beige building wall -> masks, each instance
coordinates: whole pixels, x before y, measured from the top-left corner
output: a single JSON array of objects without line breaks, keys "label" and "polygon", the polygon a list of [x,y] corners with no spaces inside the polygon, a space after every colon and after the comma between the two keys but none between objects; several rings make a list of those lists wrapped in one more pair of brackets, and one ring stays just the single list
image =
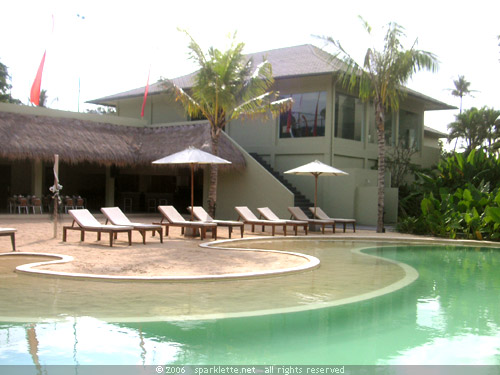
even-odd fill
[{"label": "beige building wall", "polygon": [[[376,175],[377,148],[376,139],[370,142],[367,128],[365,128],[360,141],[338,138],[334,137],[335,99],[337,92],[345,94],[344,90],[336,88],[332,76],[311,76],[277,81],[276,86],[282,95],[306,92],[326,91],[327,95],[325,136],[321,137],[293,138],[279,138],[279,118],[236,120],[227,126],[226,133],[248,152],[258,153],[277,171],[283,172],[316,159],[348,172],[349,176],[320,178],[318,190],[318,205],[324,208],[331,216],[356,218],[360,224],[376,225],[377,215],[376,204],[377,200]],[[218,218],[235,218],[234,205],[246,205],[253,209],[262,206],[269,206],[282,216],[288,217],[287,206],[293,204],[293,195],[248,155],[246,155],[248,166],[247,171],[219,173],[219,184],[217,214]],[[143,123],[153,125],[185,121],[187,117],[181,105],[172,101],[171,97],[162,94],[149,96]],[[416,136],[420,145],[420,149],[412,161],[425,167],[435,164],[439,157],[439,150],[430,146],[424,135],[424,117],[423,104],[414,98],[408,98],[401,104],[401,110],[407,110],[418,114],[419,132]],[[390,177],[387,173],[386,180],[385,222],[391,223],[397,221],[397,189],[390,188]],[[117,111],[120,116],[139,117],[143,98],[121,100]],[[301,176],[286,176],[305,196],[314,202],[314,179]],[[397,112],[393,117],[393,139],[399,138],[399,116]],[[207,179],[204,190],[208,189]],[[206,190],[204,200],[206,202]]]},{"label": "beige building wall", "polygon": [[[288,218],[289,214],[286,207],[293,206],[294,196],[288,189],[277,180],[245,151],[241,147],[237,145],[243,153],[246,163],[246,169],[239,171],[219,171],[218,181],[217,198],[216,219],[236,220],[238,218],[234,207],[239,206],[248,206],[258,217],[257,207],[270,207],[280,218]],[[209,175],[208,170],[204,175],[204,187],[203,200],[205,208],[207,208],[209,180]]]}]

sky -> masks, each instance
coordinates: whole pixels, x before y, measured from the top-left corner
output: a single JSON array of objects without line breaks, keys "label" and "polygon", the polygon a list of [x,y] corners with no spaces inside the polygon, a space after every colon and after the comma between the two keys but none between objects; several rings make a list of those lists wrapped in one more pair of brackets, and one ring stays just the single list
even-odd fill
[{"label": "sky", "polygon": [[[391,21],[404,27],[407,37],[403,44],[409,49],[417,39],[417,48],[434,53],[440,62],[438,73],[417,72],[407,86],[433,98],[458,107],[459,99],[451,95],[455,80],[462,74],[475,92],[463,99],[463,108],[489,106],[500,110],[500,49],[498,45],[500,1],[424,0],[417,1],[367,0],[350,1],[320,0],[296,1],[254,0],[248,3],[235,0],[190,0],[186,1],[148,0],[137,1],[93,0],[20,0],[4,2],[1,7],[2,19],[0,26],[0,62],[6,65],[11,76],[12,96],[27,104],[31,87],[44,52],[47,52],[41,88],[47,90],[49,108],[81,112],[95,107],[86,101],[144,86],[150,70],[150,83],[156,82],[160,77],[173,78],[195,71],[196,67],[188,58],[188,39],[178,28],[187,30],[205,51],[212,46],[223,49],[228,46],[229,35],[237,31],[237,40],[245,43],[245,53],[255,52],[310,43],[329,50],[318,36],[329,36],[340,41],[355,59],[361,60],[368,47],[377,46],[384,33],[384,27]],[[459,110],[426,112],[425,125],[444,132]],[[369,39],[358,16],[362,17],[373,27],[375,40]]]}]

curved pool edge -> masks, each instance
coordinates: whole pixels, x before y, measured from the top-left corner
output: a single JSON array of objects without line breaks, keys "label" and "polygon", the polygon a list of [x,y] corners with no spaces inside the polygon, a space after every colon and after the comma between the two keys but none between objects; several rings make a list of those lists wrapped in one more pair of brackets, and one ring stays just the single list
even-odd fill
[{"label": "curved pool edge", "polygon": [[72,256],[48,253],[19,252],[3,253],[0,256],[29,256],[52,257],[59,259],[25,264],[16,267],[16,272],[37,276],[45,276],[66,278],[78,280],[117,281],[129,281],[186,282],[226,280],[259,278],[286,275],[312,270],[320,266],[320,260],[315,257],[304,254],[274,250],[248,249],[235,249],[230,250],[262,252],[267,252],[291,255],[305,259],[307,263],[293,267],[288,267],[272,270],[267,270],[252,272],[221,274],[213,274],[182,276],[128,276],[97,274],[75,273],[35,269],[35,267],[54,264],[66,263],[75,260]]},{"label": "curved pool edge", "polygon": [[[298,312],[326,308],[358,302],[381,296],[401,289],[415,281],[418,277],[417,271],[407,264],[394,261],[390,259],[364,253],[362,251],[373,248],[372,246],[368,246],[361,248],[352,250],[361,251],[362,255],[375,257],[390,262],[395,262],[402,265],[405,270],[406,277],[378,290],[360,294],[355,296],[332,301],[285,308],[259,310],[247,312],[229,313],[200,314],[196,315],[158,315],[147,317],[99,317],[100,320],[106,321],[112,323],[129,322],[180,321],[211,320],[229,318],[236,318]],[[328,236],[322,235],[312,236],[282,237],[278,236],[274,237],[256,237],[244,239],[222,240],[203,244],[215,248],[216,243],[239,241],[266,240],[282,240],[286,239],[290,240],[311,239],[342,241],[371,242],[383,242],[390,246],[393,244],[424,244],[428,245],[437,244],[444,245],[494,247],[500,250],[500,244],[497,243],[467,240],[460,241],[441,239],[396,237],[364,236],[362,237],[350,235],[336,235]],[[1,317],[10,321],[15,322],[17,321],[22,322],[26,321],[26,317],[20,319],[15,317]],[[222,250],[230,250],[231,248],[223,247]],[[42,255],[39,253],[34,253],[30,255]],[[39,319],[35,318],[28,321],[35,321]],[[12,253],[7,253],[3,255],[12,255]],[[63,319],[66,317],[62,316],[59,318]]]}]

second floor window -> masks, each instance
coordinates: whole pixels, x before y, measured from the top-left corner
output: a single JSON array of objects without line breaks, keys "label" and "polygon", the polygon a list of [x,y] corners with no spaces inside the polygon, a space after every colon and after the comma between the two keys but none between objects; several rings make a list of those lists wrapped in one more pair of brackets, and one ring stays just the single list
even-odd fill
[{"label": "second floor window", "polygon": [[281,113],[279,121],[279,134],[280,138],[287,138],[310,137],[324,136],[325,132],[326,102],[326,92],[313,92],[288,95],[293,99],[293,104],[291,110]]},{"label": "second floor window", "polygon": [[336,95],[335,110],[335,137],[352,140],[361,141],[364,127],[364,105],[360,99],[353,97],[339,94]]}]

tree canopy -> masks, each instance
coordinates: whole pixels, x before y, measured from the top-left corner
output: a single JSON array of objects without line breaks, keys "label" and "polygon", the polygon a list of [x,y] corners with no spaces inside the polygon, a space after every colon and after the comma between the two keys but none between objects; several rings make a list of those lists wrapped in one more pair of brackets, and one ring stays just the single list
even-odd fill
[{"label": "tree canopy", "polygon": [[0,62],[0,102],[20,104],[21,103],[19,100],[12,98],[10,91],[12,87],[13,86],[9,83],[10,79],[10,75],[9,75],[7,66]]},{"label": "tree canopy", "polygon": [[[373,101],[375,108],[375,118],[377,126],[378,144],[378,211],[377,232],[383,232],[385,173],[385,132],[384,125],[386,111],[398,111],[401,100],[407,95],[404,86],[416,71],[424,70],[437,71],[438,64],[436,56],[429,52],[416,49],[417,41],[415,41],[410,49],[406,49],[402,43],[402,38],[405,37],[404,28],[396,23],[388,23],[383,47],[380,51],[373,47],[369,47],[366,51],[363,63],[358,63],[341,45],[339,41],[329,37],[322,38],[334,46],[338,52],[335,57],[340,57],[345,64],[345,68],[340,75],[340,80],[344,86],[353,92],[357,92],[362,101]],[[372,29],[367,22],[360,17],[367,33],[371,34]]]},{"label": "tree canopy", "polygon": [[[189,40],[190,59],[194,60],[199,67],[194,80],[194,85],[186,91],[169,80],[164,81],[165,86],[175,93],[176,100],[182,103],[186,111],[191,118],[206,118],[211,126],[212,151],[213,155],[218,155],[218,139],[224,127],[232,120],[244,116],[264,116],[277,114],[289,100],[277,100],[278,93],[271,90],[274,83],[271,64],[265,60],[257,64],[243,54],[244,44],[236,41],[236,33],[232,35],[230,47],[224,52],[211,46],[206,54],[187,31],[181,30],[188,36]],[[217,165],[211,165],[208,209],[211,216],[215,215],[217,180]]]},{"label": "tree canopy", "polygon": [[480,147],[485,147],[488,151],[493,152],[497,151],[500,146],[500,111],[485,106],[479,109],[475,107],[468,109],[457,115],[455,121],[448,125],[449,135],[448,139],[451,140],[460,138],[465,141],[465,152],[467,153]]}]

